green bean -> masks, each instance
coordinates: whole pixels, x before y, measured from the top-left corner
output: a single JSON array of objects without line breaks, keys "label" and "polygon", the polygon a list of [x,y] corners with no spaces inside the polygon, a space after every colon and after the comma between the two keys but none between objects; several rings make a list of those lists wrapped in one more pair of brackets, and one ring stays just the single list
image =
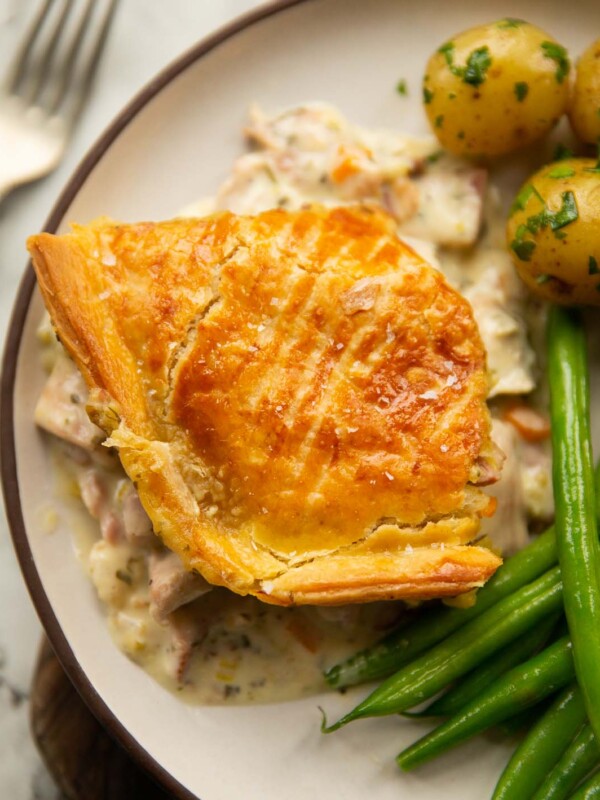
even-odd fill
[{"label": "green bean", "polygon": [[497,651],[548,616],[558,612],[562,603],[562,586],[559,567],[554,567],[541,577],[509,596],[457,631],[431,650],[386,680],[355,708],[330,727],[323,721],[322,732],[330,733],[351,721],[365,717],[380,716],[404,711],[426,700],[469,671],[484,658]]},{"label": "green bean", "polygon": [[571,684],[558,697],[533,727],[515,751],[497,783],[492,800],[522,800],[530,797],[536,791],[583,724],[586,718],[583,697],[577,684]]},{"label": "green bean", "polygon": [[398,764],[405,770],[409,770],[433,758],[476,734],[481,732],[548,696],[565,685],[573,679],[574,671],[571,642],[568,637],[563,637],[527,662],[509,671],[454,716],[406,749],[397,758]]},{"label": "green bean", "polygon": [[570,800],[598,800],[600,797],[600,772],[596,772],[593,776],[586,781],[573,795],[572,793]]},{"label": "green bean", "polygon": [[540,649],[547,641],[557,621],[557,617],[552,617],[543,622],[535,629],[527,632],[509,644],[499,653],[494,654],[466,676],[456,685],[434,702],[418,715],[423,717],[436,716],[452,716],[496,679],[513,667],[525,661]]},{"label": "green bean", "polygon": [[530,729],[535,722],[541,717],[547,708],[547,702],[543,701],[533,706],[529,707],[506,719],[498,723],[494,726],[502,735],[513,737]]},{"label": "green bean", "polygon": [[600,762],[600,750],[590,724],[585,724],[581,730],[546,777],[534,796],[532,800],[566,800],[575,788]]},{"label": "green bean", "polygon": [[600,545],[597,538],[596,507],[590,428],[589,399],[589,381],[585,335],[580,311],[555,306],[550,309],[547,332],[548,348],[548,366],[551,406],[556,541],[564,587],[564,607],[573,644],[573,654],[577,678],[582,690],[589,720],[596,736],[600,740],[600,572]]},{"label": "green bean", "polygon": [[537,578],[553,566],[557,560],[556,547],[554,531],[551,527],[517,554],[509,558],[483,588],[478,591],[475,604],[468,608],[454,608],[438,605],[425,611],[417,620],[390,634],[377,644],[359,652],[345,661],[330,668],[325,674],[326,681],[334,688],[341,688],[387,677],[434,645],[480,615],[498,602]]}]

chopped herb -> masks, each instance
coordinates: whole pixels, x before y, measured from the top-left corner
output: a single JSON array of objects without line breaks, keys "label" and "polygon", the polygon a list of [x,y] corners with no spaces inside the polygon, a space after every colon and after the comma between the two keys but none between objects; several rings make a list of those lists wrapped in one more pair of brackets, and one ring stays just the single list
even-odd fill
[{"label": "chopped herb", "polygon": [[118,569],[115,574],[116,578],[121,581],[131,586],[132,584],[132,575],[127,572],[123,570]]},{"label": "chopped herb", "polygon": [[548,177],[555,179],[571,177],[576,174],[575,169],[566,165],[559,165],[551,170],[548,174]]},{"label": "chopped herb", "polygon": [[474,86],[479,86],[484,82],[486,73],[492,62],[488,47],[484,46],[475,50],[468,56],[466,68],[462,77],[464,82]]},{"label": "chopped herb", "polygon": [[438,115],[435,120],[435,127],[440,129],[443,125],[444,119],[444,115]]},{"label": "chopped herb", "polygon": [[588,274],[593,275],[600,274],[600,268],[596,259],[594,256],[589,256],[588,267]]},{"label": "chopped herb", "polygon": [[535,279],[537,284],[543,284],[547,282],[552,278],[549,274],[540,274]]},{"label": "chopped herb", "polygon": [[454,55],[454,51],[455,47],[454,43],[450,41],[441,46],[438,50],[439,53],[444,55],[447,65],[451,68],[453,67]]},{"label": "chopped herb", "polygon": [[560,85],[570,72],[570,64],[567,51],[564,47],[555,42],[546,41],[541,43],[541,48],[545,57],[551,59],[556,63],[557,67],[555,75],[557,81]]},{"label": "chopped herb", "polygon": [[529,240],[519,240],[516,238],[512,241],[510,246],[520,260],[528,262],[531,258],[531,256],[536,247],[536,242]]},{"label": "chopped herb", "polygon": [[[518,226],[510,246],[520,260],[529,261],[536,247],[534,240],[524,238],[529,234],[534,235],[549,226],[557,238],[565,238],[560,229],[578,219],[578,210],[573,192],[568,191],[561,194],[561,207],[557,212],[550,211],[545,204],[543,210],[529,217],[525,223]],[[531,184],[518,195],[514,205],[515,209],[522,209],[534,192],[539,199],[539,194]]]},{"label": "chopped herb", "polygon": [[448,67],[453,74],[461,79],[468,84],[476,87],[480,85],[484,82],[486,73],[492,62],[488,46],[484,46],[473,50],[469,55],[466,62],[466,66],[456,66],[454,63],[455,45],[453,42],[447,42],[439,48],[438,52],[444,56]]},{"label": "chopped herb", "polygon": [[532,196],[536,196],[541,203],[544,204],[544,200],[532,184],[526,184],[519,192],[512,205],[510,212],[511,215],[517,211],[524,210],[529,200]]},{"label": "chopped herb", "polygon": [[497,23],[497,28],[502,29],[517,28],[524,24],[527,24],[525,20],[514,18],[508,17],[503,19]]},{"label": "chopped herb", "polygon": [[577,220],[579,215],[574,194],[571,190],[561,193],[561,208],[555,212],[550,211],[547,207],[542,211],[528,218],[525,224],[527,229],[533,234],[549,226],[553,232]]},{"label": "chopped herb", "polygon": [[437,162],[441,157],[444,153],[442,151],[438,151],[434,153],[433,153],[428,156],[427,157],[427,162],[432,164]]},{"label": "chopped herb", "polygon": [[432,103],[431,102],[433,98],[433,92],[426,87],[423,87],[423,102],[426,104]]},{"label": "chopped herb", "polygon": [[567,235],[564,231],[560,230],[558,230],[554,232],[555,238],[561,240],[566,239]]},{"label": "chopped herb", "polygon": [[448,95],[448,99],[452,100],[456,98],[456,93],[452,92],[451,91]]},{"label": "chopped herb", "polygon": [[521,102],[524,100],[528,93],[529,89],[527,82],[516,82],[514,85],[514,91],[518,101]]},{"label": "chopped herb", "polygon": [[459,140],[463,140],[465,137],[465,132],[462,130],[457,133],[457,137]]},{"label": "chopped herb", "polygon": [[407,96],[408,94],[408,89],[407,85],[406,80],[402,79],[397,83],[396,88],[397,93],[401,95],[402,96]]},{"label": "chopped herb", "polygon": [[558,143],[555,149],[553,159],[555,161],[567,159],[572,158],[574,154],[572,150],[562,143]]}]

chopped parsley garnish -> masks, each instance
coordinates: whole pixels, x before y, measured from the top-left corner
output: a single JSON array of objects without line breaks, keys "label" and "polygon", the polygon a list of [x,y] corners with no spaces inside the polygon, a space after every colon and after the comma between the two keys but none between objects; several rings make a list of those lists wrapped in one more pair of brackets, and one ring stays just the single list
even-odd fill
[{"label": "chopped parsley garnish", "polygon": [[511,248],[520,260],[529,262],[537,244],[531,240],[515,239],[511,243]]},{"label": "chopped parsley garnish", "polygon": [[536,233],[540,230],[548,226],[555,231],[577,220],[579,215],[574,194],[571,190],[561,193],[561,208],[555,212],[550,211],[547,207],[539,213],[529,217],[526,223],[527,229],[532,233]]},{"label": "chopped parsley garnish", "polygon": [[517,28],[524,24],[527,24],[525,20],[520,19],[516,18],[507,17],[498,22],[497,27],[501,29]]},{"label": "chopped parsley garnish", "polygon": [[401,95],[402,96],[407,96],[408,94],[408,89],[407,85],[406,80],[402,79],[397,83],[396,88],[397,93]]},{"label": "chopped parsley garnish", "polygon": [[600,268],[596,259],[594,256],[589,256],[588,267],[588,274],[593,275],[600,274]]},{"label": "chopped parsley garnish", "polygon": [[456,98],[456,93],[452,92],[451,91],[448,95],[448,99],[452,100]]},{"label": "chopped parsley garnish", "polygon": [[455,47],[454,43],[450,41],[441,46],[438,50],[439,53],[444,55],[447,65],[451,68],[453,67],[454,55],[454,51]]},{"label": "chopped parsley garnish", "polygon": [[557,143],[554,153],[553,160],[556,161],[572,158],[573,156],[573,151],[562,143]]},{"label": "chopped parsley garnish", "polygon": [[548,177],[555,179],[566,178],[571,177],[576,174],[576,170],[571,167],[567,165],[560,165],[555,167],[548,173]]},{"label": "chopped parsley garnish", "polygon": [[541,285],[547,282],[552,278],[549,274],[541,274],[536,277],[536,283]]},{"label": "chopped parsley garnish", "polygon": [[463,140],[465,137],[465,132],[461,130],[457,134],[457,138],[461,140]]},{"label": "chopped parsley garnish", "polygon": [[433,92],[426,87],[423,87],[423,102],[426,104],[432,103],[431,102],[433,98]]},{"label": "chopped parsley garnish", "polygon": [[443,151],[437,151],[427,156],[427,162],[432,164],[437,162],[441,157],[443,155]]},{"label": "chopped parsley garnish", "polygon": [[[550,211],[545,204],[541,211],[529,217],[524,224],[519,225],[515,233],[515,237],[510,246],[520,260],[529,261],[536,247],[536,243],[530,239],[524,239],[529,234],[534,235],[549,226],[558,238],[564,238],[564,234],[559,230],[579,218],[575,195],[570,190],[561,194],[561,207],[556,211]],[[539,198],[539,194],[531,184],[518,195],[515,205],[517,209],[521,209],[534,192]]]},{"label": "chopped parsley garnish", "polygon": [[444,120],[444,115],[438,115],[435,120],[435,127],[437,128],[441,128],[443,124]]},{"label": "chopped parsley garnish", "polygon": [[528,94],[529,88],[528,84],[525,82],[516,82],[514,85],[514,91],[518,101],[522,102]]},{"label": "chopped parsley garnish", "polygon": [[518,193],[511,207],[510,212],[511,215],[519,210],[524,210],[527,203],[532,196],[536,196],[542,204],[544,204],[544,200],[532,184],[526,184]]},{"label": "chopped parsley garnish", "polygon": [[444,56],[448,67],[453,74],[461,79],[466,83],[476,87],[480,85],[484,82],[486,73],[492,62],[488,46],[484,46],[476,49],[471,52],[468,57],[465,66],[458,66],[454,64],[455,44],[451,41],[446,43],[439,48],[438,52]]},{"label": "chopped parsley garnish", "polygon": [[557,81],[560,85],[570,72],[570,64],[567,51],[564,47],[555,42],[546,41],[541,43],[541,48],[544,54],[544,56],[552,60],[556,63],[557,67],[555,75]]},{"label": "chopped parsley garnish", "polygon": [[467,60],[467,65],[463,75],[463,81],[474,86],[479,86],[484,82],[486,73],[492,62],[488,47],[484,46],[473,51],[469,56]]}]

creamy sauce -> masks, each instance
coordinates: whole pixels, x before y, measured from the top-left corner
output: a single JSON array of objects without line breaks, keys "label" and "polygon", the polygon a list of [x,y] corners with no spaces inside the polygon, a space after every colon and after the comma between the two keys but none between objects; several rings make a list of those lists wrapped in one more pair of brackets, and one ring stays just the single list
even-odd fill
[{"label": "creamy sauce", "polygon": [[[324,609],[308,607],[286,609],[267,605],[253,598],[238,596],[224,589],[217,588],[174,613],[175,618],[163,623],[156,620],[150,612],[148,558],[158,542],[143,546],[122,541],[112,544],[101,538],[98,524],[82,507],[77,476],[89,466],[77,464],[61,442],[49,440],[54,462],[60,504],[68,508],[75,553],[94,585],[106,611],[109,629],[119,648],[164,686],[187,702],[198,704],[236,704],[274,702],[312,695],[324,690],[323,670],[377,640],[401,618],[406,611],[401,603],[383,603]],[[177,630],[191,634],[191,657],[183,675],[177,673],[180,656],[177,645]],[[125,477],[119,465],[111,467],[97,466],[104,482],[114,489]]]},{"label": "creamy sauce", "polygon": [[[277,206],[293,209],[314,201],[330,205],[361,202],[382,204],[397,221],[399,233],[471,301],[488,354],[491,408],[497,437],[507,456],[504,478],[490,489],[501,505],[495,518],[484,521],[482,532],[506,553],[526,544],[530,519],[547,519],[552,513],[548,445],[523,443],[513,427],[500,419],[507,396],[530,394],[537,384],[536,364],[527,326],[539,316],[517,280],[503,241],[504,218],[495,188],[487,186],[483,171],[438,153],[433,138],[416,139],[388,132],[368,131],[352,126],[328,105],[311,104],[270,118],[254,109],[248,131],[256,150],[239,158],[218,195],[185,209],[185,215],[204,215],[225,208],[242,214]],[[78,408],[69,408],[69,396],[55,379],[37,413],[37,423],[72,443],[53,441],[61,501],[71,507],[75,549],[106,610],[110,631],[119,647],[158,681],[188,702],[203,704],[273,702],[306,696],[324,690],[323,670],[383,636],[406,612],[403,603],[381,603],[326,609],[310,607],[282,609],[217,588],[191,587],[197,591],[168,612],[158,613],[154,563],[167,553],[138,514],[134,525],[127,519],[133,489],[116,458],[95,443],[79,397]],[[42,329],[43,361],[49,369],[57,353],[48,325]],[[74,386],[78,379],[63,362],[62,384]],[[84,514],[81,498],[90,512]]]}]

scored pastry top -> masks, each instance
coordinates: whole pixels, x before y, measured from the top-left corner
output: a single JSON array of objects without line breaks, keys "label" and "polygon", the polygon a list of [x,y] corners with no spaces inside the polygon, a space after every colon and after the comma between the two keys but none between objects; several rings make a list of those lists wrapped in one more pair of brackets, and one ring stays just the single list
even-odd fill
[{"label": "scored pastry top", "polygon": [[60,339],[81,370],[90,389],[90,414],[108,435],[164,543],[213,583],[275,603],[338,603],[390,598],[453,595],[482,584],[501,562],[489,549],[468,544],[476,537],[481,515],[493,513],[493,502],[477,487],[497,475],[485,397],[488,389],[485,353],[469,304],[436,271],[395,235],[391,219],[369,208],[310,208],[294,213],[276,209],[246,218],[223,212],[207,218],[121,225],[103,218],[63,236],[39,234],[28,243],[43,295]]}]

